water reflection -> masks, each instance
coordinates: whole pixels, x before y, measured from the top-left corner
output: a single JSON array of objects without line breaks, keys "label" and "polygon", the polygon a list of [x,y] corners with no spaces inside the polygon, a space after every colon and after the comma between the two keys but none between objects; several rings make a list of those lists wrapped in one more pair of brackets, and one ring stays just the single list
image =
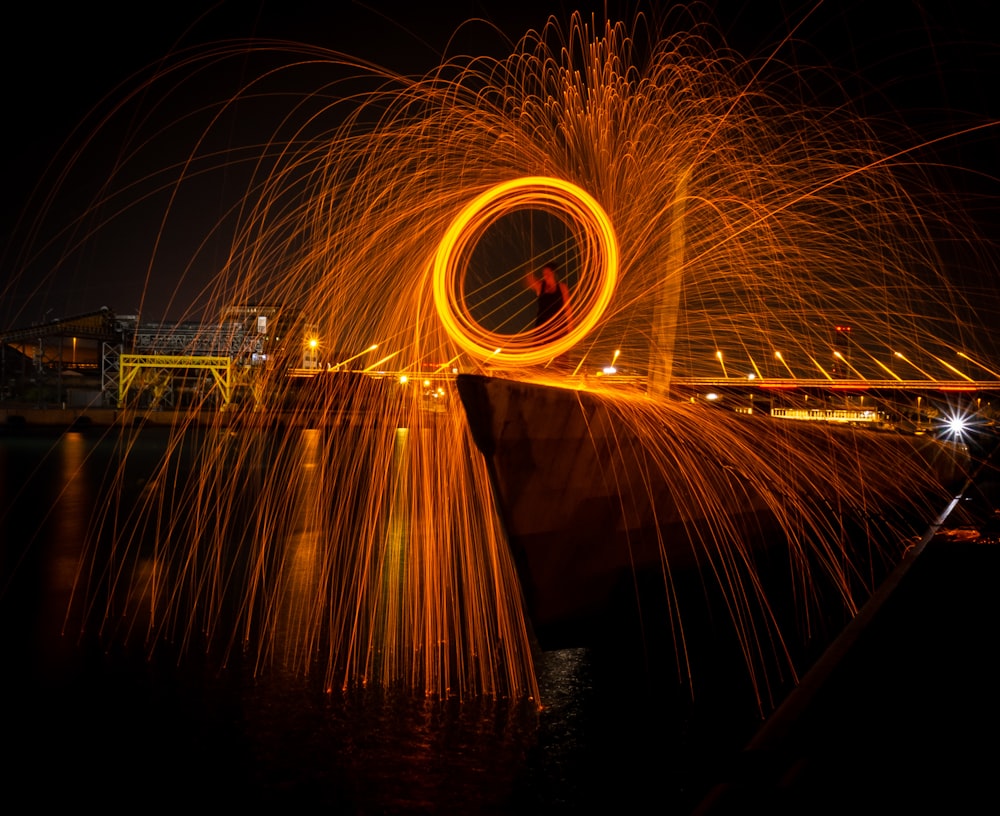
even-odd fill
[{"label": "water reflection", "polygon": [[[42,438],[0,438],[0,512],[2,539],[0,622],[5,641],[7,699],[19,702],[4,722],[5,736],[19,754],[7,763],[12,796],[38,794],[26,784],[40,765],[58,784],[47,802],[77,806],[88,797],[183,807],[195,802],[231,807],[325,807],[338,813],[523,813],[645,808],[652,799],[667,813],[693,801],[704,763],[741,736],[734,723],[707,722],[683,691],[662,693],[663,676],[644,683],[641,671],[621,653],[569,650],[535,655],[543,709],[522,698],[443,700],[396,689],[325,690],[322,673],[302,677],[302,629],[318,630],[310,616],[323,613],[314,598],[335,577],[319,543],[328,520],[309,498],[325,476],[320,432],[306,432],[296,448],[295,524],[262,568],[282,577],[282,587],[260,611],[274,633],[266,672],[257,650],[192,648],[190,623],[158,618],[182,596],[216,599],[201,620],[218,620],[230,600],[223,597],[227,585],[241,585],[226,568],[217,570],[218,591],[213,595],[185,587],[185,562],[194,555],[159,551],[155,541],[142,543],[142,553],[118,554],[97,565],[87,584],[86,609],[102,609],[128,563],[129,601],[110,607],[98,633],[82,629],[78,611],[66,621],[70,594],[80,568],[94,563],[84,546],[95,518],[128,518],[128,513],[102,513],[107,472],[121,468],[117,501],[141,503],[152,481],[174,478],[170,473],[138,468],[137,448],[154,455],[164,441],[136,436],[126,459],[114,440],[78,433]],[[160,634],[155,652],[148,651],[145,637],[151,626]],[[200,557],[221,559],[242,551],[209,549]],[[141,606],[156,612],[140,624],[134,611]]]},{"label": "water reflection", "polygon": [[282,805],[323,805],[347,813],[511,813],[537,732],[538,712],[534,706],[518,702],[485,699],[444,701],[399,691],[370,688],[330,694],[312,694],[291,677],[288,683],[275,683],[273,674],[247,691],[244,698],[247,734],[260,761],[257,778],[263,795]]}]

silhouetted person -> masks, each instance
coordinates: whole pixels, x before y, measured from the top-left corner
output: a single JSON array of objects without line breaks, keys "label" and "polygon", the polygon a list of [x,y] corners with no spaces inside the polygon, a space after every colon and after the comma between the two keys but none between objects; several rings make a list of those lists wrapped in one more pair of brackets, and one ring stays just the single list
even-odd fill
[{"label": "silhouetted person", "polygon": [[543,266],[541,279],[537,277],[529,270],[526,280],[527,285],[537,295],[537,309],[535,329],[544,329],[550,337],[562,336],[571,329],[572,318],[568,287],[558,279],[555,264],[548,263]]}]

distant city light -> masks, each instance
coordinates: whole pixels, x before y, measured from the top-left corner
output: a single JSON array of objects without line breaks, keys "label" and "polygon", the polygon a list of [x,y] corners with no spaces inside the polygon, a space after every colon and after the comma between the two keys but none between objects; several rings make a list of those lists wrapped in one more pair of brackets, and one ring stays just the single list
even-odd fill
[{"label": "distant city light", "polygon": [[959,416],[950,418],[947,422],[947,426],[952,433],[956,435],[960,435],[965,431],[967,424],[964,418]]}]

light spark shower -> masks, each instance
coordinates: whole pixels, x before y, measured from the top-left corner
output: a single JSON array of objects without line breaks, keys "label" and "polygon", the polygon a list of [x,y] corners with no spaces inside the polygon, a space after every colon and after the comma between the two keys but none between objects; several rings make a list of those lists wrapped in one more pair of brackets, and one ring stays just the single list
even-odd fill
[{"label": "light spark shower", "polygon": [[[71,251],[142,198],[166,197],[156,253],[181,229],[188,193],[220,168],[241,179],[241,195],[223,220],[198,229],[230,235],[228,254],[198,303],[207,321],[234,304],[276,304],[313,322],[322,362],[336,372],[364,370],[364,375],[289,379],[285,367],[259,367],[241,399],[206,429],[176,425],[164,463],[129,514],[113,506],[99,518],[76,592],[88,625],[145,639],[249,652],[261,667],[274,660],[322,677],[330,689],[361,683],[402,684],[434,694],[536,694],[527,624],[485,470],[447,380],[452,371],[522,368],[521,377],[543,377],[545,362],[567,352],[581,373],[611,362],[651,373],[669,361],[667,376],[717,373],[720,348],[748,369],[789,366],[825,373],[837,322],[859,327],[855,335],[926,358],[969,342],[971,309],[948,279],[938,237],[978,252],[968,225],[932,184],[913,145],[886,143],[847,101],[813,103],[810,82],[831,90],[830,75],[770,60],[754,64],[720,46],[708,29],[663,33],[647,21],[600,24],[575,16],[526,35],[507,59],[453,58],[419,79],[397,76],[320,49],[248,42],[185,55],[163,66],[126,101],[142,111],[98,200],[67,233]],[[744,440],[731,447],[722,411],[691,418],[690,408],[661,401],[654,412],[680,438],[716,440],[745,472],[760,469],[803,564],[812,551],[820,568],[845,577],[842,604],[853,611],[870,586],[854,586],[870,565],[844,562],[843,531],[801,497],[797,481],[819,473],[842,484],[845,510],[863,517],[874,502],[849,455],[835,469],[825,447],[756,451]],[[234,94],[173,121],[140,104],[197,79],[200,70],[237,58],[265,66]],[[569,337],[553,340],[531,331],[532,304],[523,276],[551,259],[566,272],[578,321]],[[648,442],[656,467],[677,468],[669,444],[625,394],[618,415]],[[671,474],[704,507],[726,506],[700,461],[686,460]],[[140,171],[147,150],[183,136],[192,147],[181,163]],[[706,548],[740,560],[738,534],[721,519],[702,533]],[[236,118],[275,126],[238,150],[228,141]],[[140,434],[126,429],[112,491],[129,493],[129,454]],[[750,578],[711,557],[729,591],[753,598],[755,587],[727,585]],[[188,260],[186,275],[208,263],[207,249]],[[774,633],[745,632],[748,650]]]}]

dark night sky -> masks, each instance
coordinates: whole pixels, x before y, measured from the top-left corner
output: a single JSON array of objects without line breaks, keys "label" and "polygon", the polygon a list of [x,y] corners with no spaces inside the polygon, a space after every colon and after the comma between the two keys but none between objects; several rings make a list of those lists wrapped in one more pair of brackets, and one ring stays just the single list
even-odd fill
[{"label": "dark night sky", "polygon": [[[464,20],[475,16],[491,21],[515,40],[530,27],[542,26],[547,15],[610,8],[613,16],[629,19],[637,3],[554,0],[455,0],[441,4],[334,0],[325,4],[300,0],[250,0],[209,3],[152,0],[148,3],[28,4],[6,12],[8,37],[3,56],[7,90],[3,205],[0,216],[0,285],[25,265],[20,251],[30,236],[17,220],[37,182],[42,196],[52,187],[45,166],[87,111],[133,73],[175,47],[246,35],[282,37],[349,52],[408,73],[423,73],[435,65],[450,33]],[[780,53],[789,61],[827,62],[858,75],[858,88],[879,88],[860,102],[872,114],[901,110],[909,123],[931,138],[954,132],[973,123],[1000,119],[1000,15],[993,0],[851,0],[821,3],[792,0],[741,0],[706,4],[731,45],[750,57],[769,53],[797,23],[796,42]],[[51,308],[56,313],[82,312],[107,304],[121,314],[134,309],[141,278],[128,258],[146,247],[136,235],[120,243],[122,268],[109,268],[96,285],[74,276],[73,283],[42,287],[41,296],[24,306],[25,281],[0,304],[0,328],[32,322]],[[974,205],[988,231],[998,225],[997,128],[942,144],[941,159],[969,170],[948,173],[948,182],[971,194],[993,196]],[[508,51],[482,26],[468,30],[467,51],[495,46],[497,56]],[[34,270],[27,286],[42,274]]]}]

